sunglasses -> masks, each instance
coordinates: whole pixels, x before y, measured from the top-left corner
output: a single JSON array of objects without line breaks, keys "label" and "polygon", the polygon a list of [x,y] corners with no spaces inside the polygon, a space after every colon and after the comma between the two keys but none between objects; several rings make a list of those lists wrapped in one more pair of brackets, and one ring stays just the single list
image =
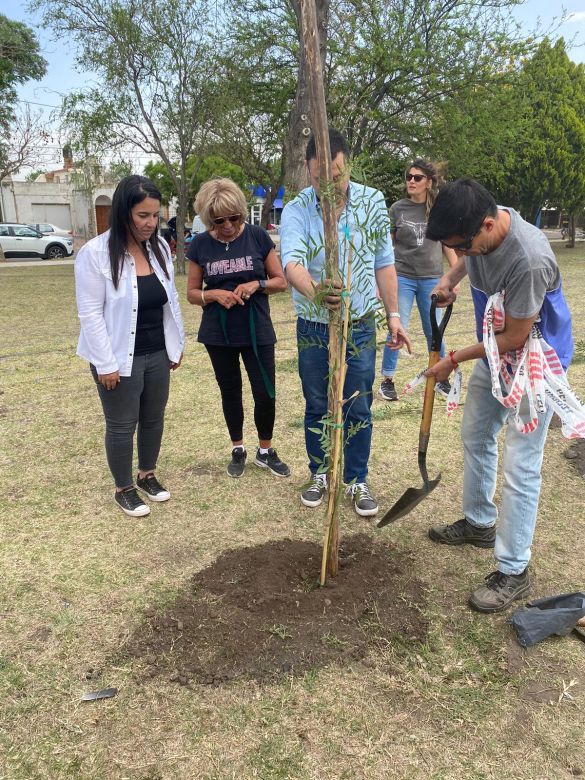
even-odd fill
[{"label": "sunglasses", "polygon": [[407,173],[409,174],[406,174],[405,178],[407,182],[413,180],[417,183],[419,183],[424,179],[428,178],[427,176],[420,174],[413,174]]},{"label": "sunglasses", "polygon": [[241,214],[235,214],[225,217],[219,217],[212,220],[215,225],[221,225],[228,221],[233,224],[237,223],[241,221]]}]

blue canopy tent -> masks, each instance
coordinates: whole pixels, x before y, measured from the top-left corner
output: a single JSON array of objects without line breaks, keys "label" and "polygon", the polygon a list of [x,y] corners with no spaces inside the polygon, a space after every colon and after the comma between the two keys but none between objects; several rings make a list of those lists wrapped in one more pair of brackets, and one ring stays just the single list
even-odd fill
[{"label": "blue canopy tent", "polygon": [[[285,190],[284,186],[280,186],[273,204],[271,211],[272,217],[270,221],[275,224],[280,223],[280,214],[284,205],[283,199],[284,199]],[[254,197],[262,200],[266,199],[268,190],[261,185],[257,185],[253,189],[252,193]]]}]

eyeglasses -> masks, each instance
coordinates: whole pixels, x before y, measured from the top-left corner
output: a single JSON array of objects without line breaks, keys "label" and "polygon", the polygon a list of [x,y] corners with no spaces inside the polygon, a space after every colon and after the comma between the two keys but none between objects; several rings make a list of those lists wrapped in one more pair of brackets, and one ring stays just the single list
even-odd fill
[{"label": "eyeglasses", "polygon": [[237,223],[241,221],[242,215],[240,214],[236,214],[223,217],[219,217],[212,220],[215,225],[221,225],[228,221],[231,223]]},{"label": "eyeglasses", "polygon": [[479,234],[479,229],[474,235],[468,238],[463,242],[456,244],[450,244],[442,242],[444,247],[454,250],[461,251],[467,251],[470,249],[475,238]]},{"label": "eyeglasses", "polygon": [[413,180],[417,183],[419,183],[424,179],[429,178],[425,175],[419,174],[413,174],[407,173],[409,174],[406,174],[405,178],[407,182]]},{"label": "eyeglasses", "polygon": [[481,219],[481,221],[478,226],[474,233],[466,238],[466,240],[457,244],[450,244],[443,242],[443,246],[450,249],[464,252],[470,249],[474,240],[481,230],[485,219],[488,214],[484,214]]}]

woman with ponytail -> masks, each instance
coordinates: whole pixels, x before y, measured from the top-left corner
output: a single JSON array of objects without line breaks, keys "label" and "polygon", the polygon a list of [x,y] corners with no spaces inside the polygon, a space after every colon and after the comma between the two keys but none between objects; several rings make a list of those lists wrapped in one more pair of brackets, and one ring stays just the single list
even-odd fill
[{"label": "woman with ponytail", "polygon": [[[430,295],[443,273],[443,254],[451,266],[458,262],[454,251],[445,247],[439,242],[429,240],[425,237],[428,216],[443,180],[438,166],[423,158],[415,158],[407,167],[405,173],[405,187],[407,196],[393,203],[389,210],[391,230],[395,253],[395,261],[398,280],[398,304],[402,328],[407,329],[412,308],[415,298],[429,349],[431,341],[430,308]],[[399,352],[385,345],[382,364],[382,382],[378,393],[382,399],[392,401],[398,400],[394,379]],[[446,398],[450,389],[449,381],[443,381],[436,384],[436,393]],[[443,343],[441,357],[445,355],[445,347]]]}]

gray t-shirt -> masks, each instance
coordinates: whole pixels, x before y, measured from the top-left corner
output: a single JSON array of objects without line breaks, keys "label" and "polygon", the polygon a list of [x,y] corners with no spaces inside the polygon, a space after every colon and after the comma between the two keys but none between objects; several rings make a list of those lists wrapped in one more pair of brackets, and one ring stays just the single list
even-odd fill
[{"label": "gray t-shirt", "polygon": [[389,212],[391,229],[395,237],[395,262],[397,274],[411,278],[430,278],[439,277],[443,274],[442,251],[442,246],[440,242],[432,241],[425,237],[427,225],[425,203],[417,203],[408,198],[403,198],[391,205]]},{"label": "gray t-shirt", "polygon": [[510,228],[502,243],[492,253],[466,258],[466,267],[471,285],[489,295],[505,290],[504,306],[506,313],[515,318],[526,319],[536,315],[541,309],[546,293],[557,289],[561,282],[560,272],[554,255],[547,238],[538,228],[524,221],[516,211],[506,207],[511,219]]}]

